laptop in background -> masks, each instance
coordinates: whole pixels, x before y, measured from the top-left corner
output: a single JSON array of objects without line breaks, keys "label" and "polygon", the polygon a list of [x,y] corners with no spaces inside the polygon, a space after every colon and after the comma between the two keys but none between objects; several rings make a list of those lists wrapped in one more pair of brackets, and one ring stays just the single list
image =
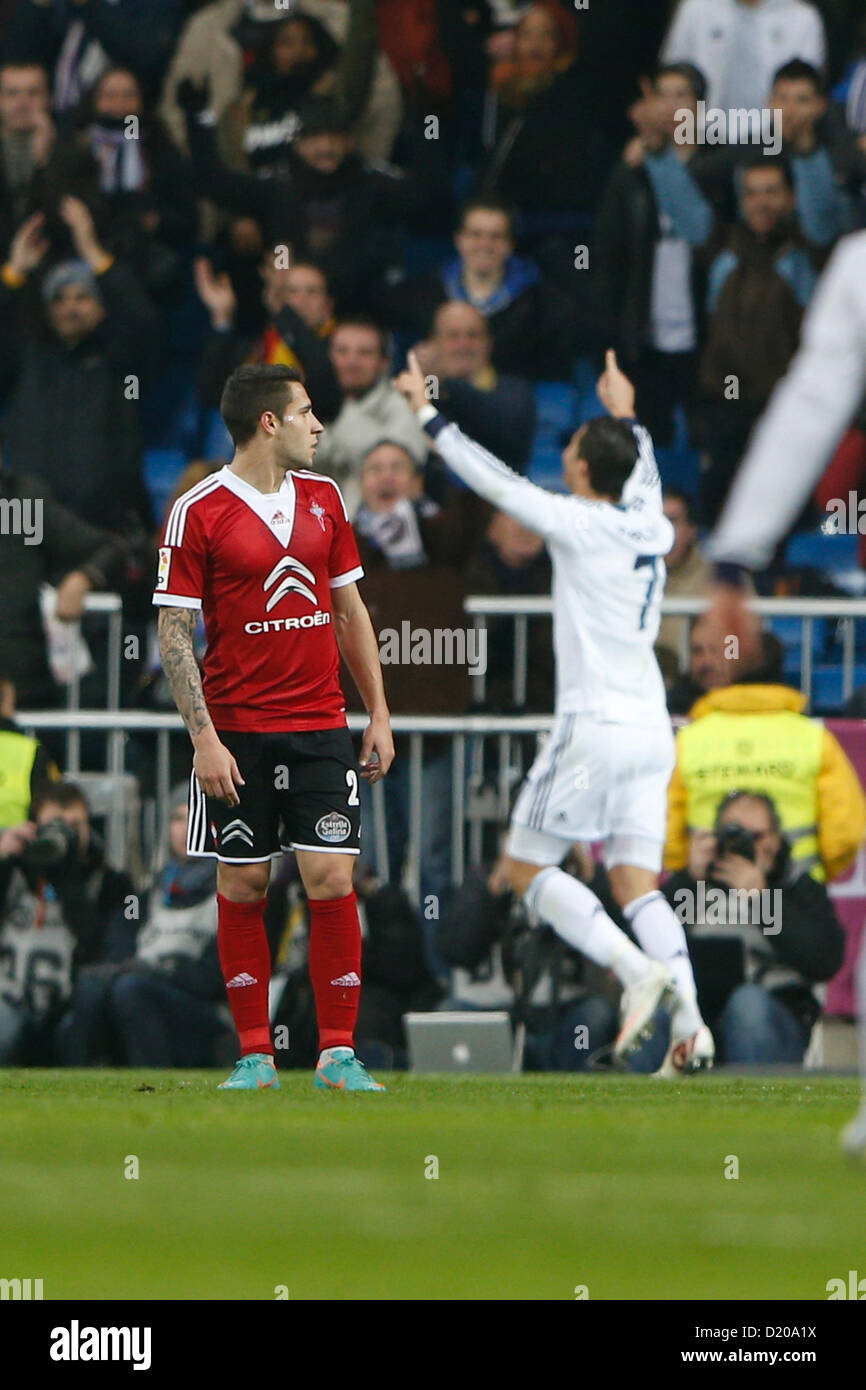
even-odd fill
[{"label": "laptop in background", "polygon": [[470,1073],[499,1073],[520,1070],[509,1015],[506,1011],[483,1012],[471,1011],[408,1013],[404,1016],[408,1045],[410,1070],[414,1072]]}]

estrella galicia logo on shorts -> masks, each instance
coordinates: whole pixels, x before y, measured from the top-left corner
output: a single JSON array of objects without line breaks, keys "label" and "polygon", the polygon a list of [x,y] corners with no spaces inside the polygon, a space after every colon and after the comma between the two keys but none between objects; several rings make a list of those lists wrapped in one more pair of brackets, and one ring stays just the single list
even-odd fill
[{"label": "estrella galicia logo on shorts", "polygon": [[351,823],[345,815],[334,811],[320,818],[315,827],[319,839],[328,844],[338,844],[344,842],[349,836],[351,832]]}]

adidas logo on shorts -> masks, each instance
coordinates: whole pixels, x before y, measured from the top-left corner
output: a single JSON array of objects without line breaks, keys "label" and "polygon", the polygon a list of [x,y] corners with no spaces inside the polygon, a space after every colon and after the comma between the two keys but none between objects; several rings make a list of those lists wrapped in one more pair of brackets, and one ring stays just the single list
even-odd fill
[{"label": "adidas logo on shorts", "polygon": [[226,988],[250,986],[258,983],[257,979],[246,972],[242,972],[227,982]]},{"label": "adidas logo on shorts", "polygon": [[344,975],[335,979],[330,982],[332,986],[360,986],[361,982],[359,977],[356,972],[352,971]]}]

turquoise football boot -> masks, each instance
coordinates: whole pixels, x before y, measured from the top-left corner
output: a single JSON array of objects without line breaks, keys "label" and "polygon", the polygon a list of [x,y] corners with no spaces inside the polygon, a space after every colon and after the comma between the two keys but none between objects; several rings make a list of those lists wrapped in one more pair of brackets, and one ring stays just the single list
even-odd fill
[{"label": "turquoise football boot", "polygon": [[346,1047],[331,1048],[328,1061],[319,1061],[315,1076],[315,1087],[321,1089],[352,1091],[362,1091],[385,1092],[386,1087],[376,1082],[369,1074],[364,1065],[355,1055],[353,1049]]},{"label": "turquoise football boot", "polygon": [[280,1081],[272,1058],[269,1054],[255,1053],[243,1056],[236,1064],[230,1077],[218,1086],[218,1089],[280,1089]]}]

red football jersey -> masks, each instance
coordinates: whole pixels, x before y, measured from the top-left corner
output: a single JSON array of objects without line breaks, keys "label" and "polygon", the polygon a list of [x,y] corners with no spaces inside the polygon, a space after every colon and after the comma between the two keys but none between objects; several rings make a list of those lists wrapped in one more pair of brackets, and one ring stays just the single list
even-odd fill
[{"label": "red football jersey", "polygon": [[268,731],[329,729],[345,725],[345,701],[339,682],[340,657],[335,636],[330,591],[363,577],[358,549],[338,485],[322,475],[306,471],[288,472],[277,494],[263,494],[225,467],[180,497],[165,520],[154,604],[202,609],[207,643],[204,665],[204,693],[216,730]]}]

